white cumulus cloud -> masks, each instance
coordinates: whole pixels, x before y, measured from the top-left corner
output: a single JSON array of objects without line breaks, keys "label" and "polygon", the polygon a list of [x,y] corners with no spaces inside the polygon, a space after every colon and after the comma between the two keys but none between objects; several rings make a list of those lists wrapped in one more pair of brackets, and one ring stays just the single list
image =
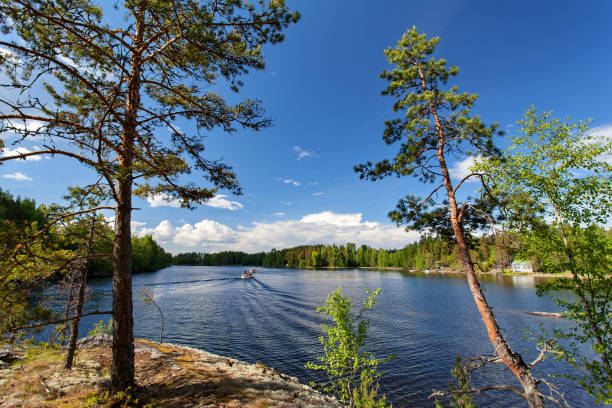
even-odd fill
[{"label": "white cumulus cloud", "polygon": [[[589,135],[594,137],[592,142],[602,144],[607,142],[608,144],[612,139],[612,125],[606,125],[593,128],[589,131]],[[607,163],[612,165],[612,152],[608,152],[602,154],[599,159]]]},{"label": "white cumulus cloud", "polygon": [[300,186],[301,184],[301,183],[293,179],[289,178],[288,179],[278,178],[278,180],[279,180],[286,184],[290,184],[296,186]]},{"label": "white cumulus cloud", "polygon": [[[211,207],[225,209],[232,211],[238,210],[244,208],[242,203],[235,201],[231,201],[227,199],[228,196],[223,194],[219,194],[206,201],[205,205]],[[167,194],[163,193],[160,193],[147,198],[147,201],[152,208],[165,206],[169,207],[180,208],[180,204],[179,200],[174,198]]]},{"label": "white cumulus cloud", "polygon": [[[471,167],[473,166],[476,158],[475,156],[469,156],[464,159],[457,161],[454,164],[450,169],[450,173],[452,178],[458,181],[462,180],[465,177],[472,173]],[[478,178],[474,177],[469,178],[466,182],[474,182],[478,181]]]},{"label": "white cumulus cloud", "polygon": [[[20,154],[25,154],[30,153],[32,152],[28,149],[24,147],[18,147],[14,149],[4,149],[0,154],[3,157],[7,157],[16,156]],[[30,161],[38,161],[42,160],[40,155],[35,155],[33,156],[29,156],[25,158],[25,160]]]},{"label": "white cumulus cloud", "polygon": [[180,202],[176,199],[164,193],[160,193],[146,199],[152,208],[166,206],[169,207],[180,208]]},{"label": "white cumulus cloud", "polygon": [[227,195],[219,194],[208,200],[205,204],[210,207],[218,208],[227,209],[231,211],[239,210],[244,208],[244,205],[239,202],[235,201],[231,201],[227,199]]},{"label": "white cumulus cloud", "polygon": [[325,225],[325,224],[339,226],[357,226],[361,225],[362,213],[346,214],[337,214],[330,211],[323,211],[325,212],[316,213],[303,216],[300,222],[305,223],[309,223]]},{"label": "white cumulus cloud", "polygon": [[152,235],[155,240],[172,251],[173,249],[186,250],[196,248],[199,250],[217,244],[230,244],[239,240],[237,232],[226,226],[215,221],[205,219],[193,225],[188,223],[176,227],[172,225],[170,221],[164,219],[160,224],[153,228],[144,228],[140,229],[135,233],[139,236]]},{"label": "white cumulus cloud", "polygon": [[2,175],[3,178],[16,180],[17,181],[30,181],[33,179],[20,172],[16,172],[16,173]]},{"label": "white cumulus cloud", "polygon": [[299,145],[298,147],[297,145],[293,147],[293,151],[298,155],[297,160],[302,160],[300,159],[307,158],[318,157],[318,155],[313,151],[309,151],[302,149]]},{"label": "white cumulus cloud", "polygon": [[143,228],[136,233],[140,236],[150,234],[164,247],[173,252],[189,251],[216,252],[224,250],[240,250],[248,252],[266,251],[275,248],[287,248],[305,244],[343,244],[347,242],[355,242],[358,246],[363,244],[378,248],[393,249],[402,247],[419,239],[420,235],[417,231],[406,232],[403,228],[391,224],[363,221],[361,213],[347,214],[340,214],[329,211],[305,215],[300,219],[269,222],[255,222],[247,226],[239,226],[234,229],[214,221],[205,219],[195,224],[186,223],[181,226],[174,226],[166,219],[154,228]]}]

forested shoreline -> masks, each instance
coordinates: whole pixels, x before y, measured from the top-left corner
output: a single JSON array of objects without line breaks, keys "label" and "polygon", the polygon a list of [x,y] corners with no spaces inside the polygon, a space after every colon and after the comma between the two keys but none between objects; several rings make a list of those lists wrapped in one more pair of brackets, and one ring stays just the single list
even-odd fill
[{"label": "forested shoreline", "polygon": [[[213,253],[191,252],[175,254],[172,258],[171,264],[176,265],[207,266],[221,266],[232,265],[303,269],[304,268],[394,268],[412,270],[422,270],[438,268],[449,268],[461,271],[461,261],[459,252],[453,240],[430,236],[424,236],[418,241],[410,244],[401,249],[393,250],[378,249],[365,245],[357,246],[354,242],[343,245],[304,245],[296,247],[249,254],[241,251],[224,251]],[[505,231],[499,231],[494,234],[480,237],[472,237],[470,244],[470,251],[479,272],[504,271],[510,270],[512,261],[517,260],[531,261],[535,272],[550,273],[561,273],[565,271],[547,262],[542,258],[547,255],[539,252],[537,243],[527,234],[521,234]],[[604,236],[608,242],[612,242],[612,230],[607,231],[600,227],[591,227],[597,235]]]},{"label": "forested shoreline", "polygon": [[[3,250],[7,260],[11,255],[9,251],[19,243],[26,245],[35,242],[34,237],[38,231],[49,231],[48,240],[45,244],[64,257],[69,257],[71,252],[76,253],[80,247],[74,231],[69,231],[68,227],[54,224],[54,205],[37,205],[35,200],[26,197],[14,196],[9,192],[0,189],[0,225],[1,231],[0,238],[3,242]],[[112,256],[114,231],[105,219],[97,218],[96,234],[91,246],[92,257],[88,261],[88,277],[113,276]],[[153,272],[171,264],[172,256],[153,240],[151,236],[132,237],[132,258],[131,267],[132,273]],[[76,231],[82,235],[85,231]],[[37,255],[32,253],[32,259]]]}]

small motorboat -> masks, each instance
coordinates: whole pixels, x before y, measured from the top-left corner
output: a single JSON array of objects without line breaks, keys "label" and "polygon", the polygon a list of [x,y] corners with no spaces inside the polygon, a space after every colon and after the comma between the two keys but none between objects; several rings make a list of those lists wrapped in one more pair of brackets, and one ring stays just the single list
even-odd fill
[{"label": "small motorboat", "polygon": [[254,277],[255,270],[252,266],[249,270],[244,270],[244,271],[241,275],[241,279],[246,280]]}]

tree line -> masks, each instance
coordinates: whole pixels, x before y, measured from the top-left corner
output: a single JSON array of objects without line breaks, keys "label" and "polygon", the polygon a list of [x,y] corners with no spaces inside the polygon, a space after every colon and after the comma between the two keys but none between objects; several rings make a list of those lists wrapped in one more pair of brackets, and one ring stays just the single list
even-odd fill
[{"label": "tree line", "polygon": [[[460,255],[455,242],[447,238],[425,235],[418,241],[410,244],[401,249],[389,250],[351,243],[343,245],[303,245],[297,247],[249,254],[241,251],[225,251],[213,253],[190,252],[175,254],[172,258],[172,265],[222,266],[227,265],[257,266],[281,268],[353,268],[358,267],[381,268],[398,268],[410,270],[421,270],[441,268],[461,269]],[[483,272],[497,271],[501,272],[510,271],[513,260],[530,261],[534,271],[548,273],[562,273],[567,271],[550,261],[550,254],[542,251],[530,234],[503,230],[495,233],[479,237],[470,237],[470,253],[478,271]],[[612,230],[606,230],[602,227],[592,226],[592,232],[612,244]],[[552,225],[542,225],[541,228],[549,229],[552,234],[556,227]]]},{"label": "tree line", "polygon": [[[14,340],[20,333],[29,329],[39,329],[46,325],[59,324],[52,332],[53,336],[62,342],[69,342],[63,367],[70,369],[73,363],[80,319],[83,315],[86,302],[89,298],[87,284],[88,279],[94,276],[113,276],[112,253],[114,232],[103,215],[95,211],[82,210],[83,207],[96,208],[94,200],[86,199],[81,188],[71,188],[65,198],[68,205],[37,205],[33,199],[16,197],[7,191],[0,190],[0,339]],[[153,271],[169,265],[172,257],[149,236],[132,238],[132,273]],[[105,311],[98,311],[93,314],[110,314]],[[90,191],[85,195],[96,195]]]},{"label": "tree line", "polygon": [[[17,240],[26,238],[26,232],[39,231],[47,227],[53,219],[53,212],[54,206],[37,205],[35,200],[14,195],[7,191],[0,190],[0,237],[3,249],[14,248]],[[143,237],[132,237],[132,262],[131,269],[132,273],[151,272],[169,266],[172,262],[172,255],[164,250],[151,236],[147,235]],[[93,252],[101,256],[93,258],[89,261],[88,275],[92,277],[99,276],[112,276],[112,262],[110,258],[113,244],[113,228],[104,220],[100,218],[99,232],[92,246]],[[53,226],[48,233],[58,244],[57,249],[67,251],[75,249],[75,245],[69,241],[66,230],[59,226]]]}]

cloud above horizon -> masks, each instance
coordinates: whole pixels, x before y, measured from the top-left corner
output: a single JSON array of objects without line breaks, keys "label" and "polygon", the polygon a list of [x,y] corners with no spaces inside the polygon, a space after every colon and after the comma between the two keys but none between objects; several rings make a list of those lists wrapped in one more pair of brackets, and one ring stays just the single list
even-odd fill
[{"label": "cloud above horizon", "polygon": [[11,179],[18,181],[30,181],[33,179],[20,172],[16,172],[16,173],[2,175],[2,178]]},{"label": "cloud above horizon", "polygon": [[[459,160],[454,163],[449,170],[452,178],[457,181],[461,180],[465,177],[472,173],[471,168],[474,164],[476,157],[474,156],[469,156],[461,160]],[[471,177],[470,179],[466,180],[466,182],[477,182],[479,178],[475,177]]]},{"label": "cloud above horizon", "polygon": [[[608,124],[610,125],[606,125],[595,127],[589,130],[588,134],[594,137],[593,142],[601,144],[608,142],[612,140],[612,124]],[[598,159],[612,165],[612,152],[608,152],[601,155]]]},{"label": "cloud above horizon", "polygon": [[[8,157],[17,156],[21,154],[25,154],[33,152],[24,147],[18,147],[14,149],[6,149],[6,148],[0,152],[0,156],[4,157]],[[39,161],[43,158],[39,155],[35,155],[33,156],[29,156],[22,159],[15,159],[15,160],[38,161]]]},{"label": "cloud above horizon", "polygon": [[290,184],[296,186],[300,186],[301,184],[301,183],[295,180],[290,178],[286,179],[282,178],[277,178],[277,180],[281,181],[286,184]]},{"label": "cloud above horizon", "polygon": [[146,198],[146,200],[152,208],[161,207],[169,207],[180,208],[180,202],[176,199],[164,193],[160,193]]},{"label": "cloud above horizon", "polygon": [[235,211],[244,208],[244,205],[236,201],[232,201],[227,199],[228,196],[224,194],[218,194],[206,202],[205,205],[210,207],[226,209],[231,211]]},{"label": "cloud above horizon", "polygon": [[419,239],[420,233],[416,231],[407,232],[402,228],[391,224],[363,221],[361,213],[341,214],[328,211],[304,215],[301,219],[287,220],[279,220],[272,222],[254,222],[250,225],[233,228],[215,221],[204,219],[194,225],[187,223],[176,227],[166,219],[154,228],[140,228],[135,230],[135,236],[151,235],[161,245],[168,250],[175,253],[184,251],[215,252],[226,250],[239,250],[252,253],[262,251],[268,251],[273,248],[279,249],[311,244],[343,244],[347,242],[353,242],[359,245],[365,244],[376,248],[394,249],[400,248]]},{"label": "cloud above horizon", "polygon": [[304,158],[309,158],[318,157],[318,155],[313,151],[308,151],[301,148],[301,147],[297,145],[293,147],[293,151],[298,155],[297,160],[300,160]]},{"label": "cloud above horizon", "polygon": [[[244,205],[240,202],[228,200],[226,194],[219,194],[205,201],[204,205],[209,207],[225,209],[232,211],[243,209]],[[160,193],[146,199],[152,208],[159,207],[167,207],[180,208],[180,201],[164,193]]]},{"label": "cloud above horizon", "polygon": [[147,235],[152,235],[157,242],[166,248],[172,251],[176,248],[180,248],[186,250],[214,244],[220,244],[227,245],[238,241],[238,237],[237,233],[228,227],[215,221],[205,219],[193,225],[187,223],[179,227],[173,226],[170,221],[164,220],[154,228],[148,228],[136,229],[136,234],[140,237]]}]

